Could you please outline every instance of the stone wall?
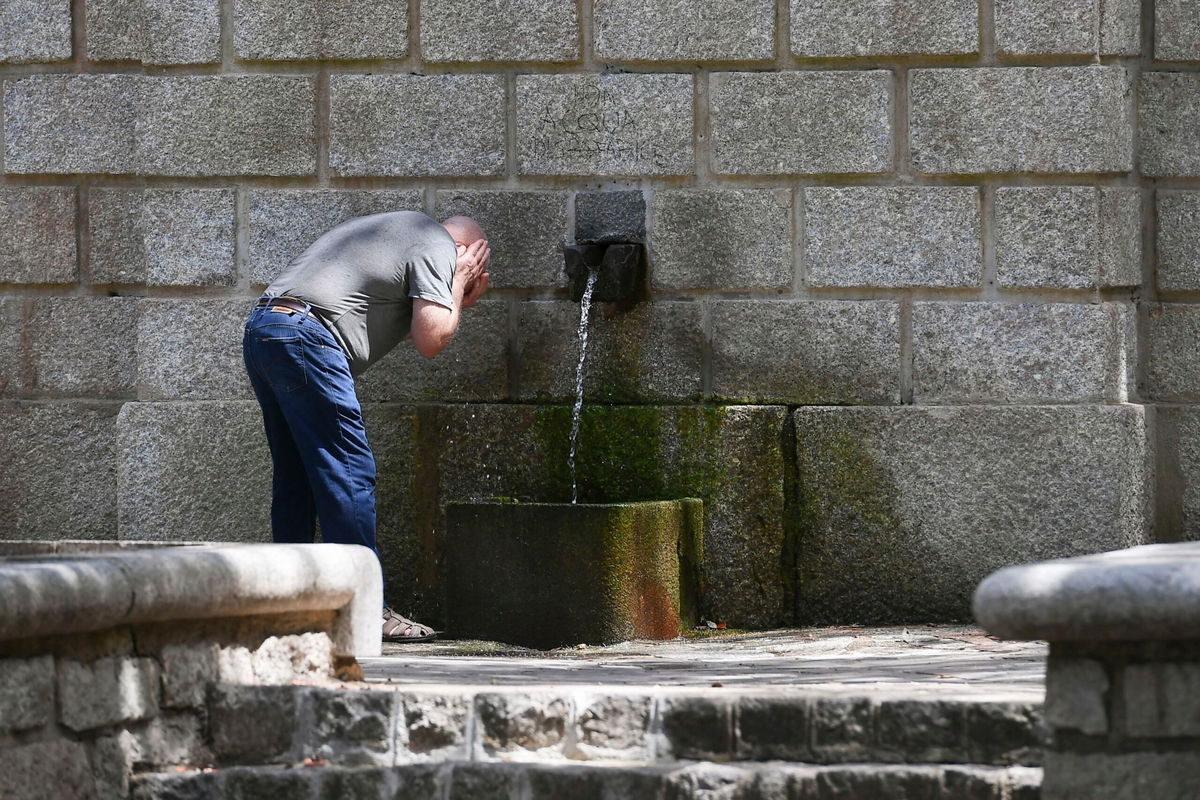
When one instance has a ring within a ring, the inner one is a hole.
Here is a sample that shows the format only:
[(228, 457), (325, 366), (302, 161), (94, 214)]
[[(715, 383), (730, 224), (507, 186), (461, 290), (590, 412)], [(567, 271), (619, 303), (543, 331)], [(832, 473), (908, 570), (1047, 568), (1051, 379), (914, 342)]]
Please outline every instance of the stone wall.
[(584, 192), (628, 189), (644, 195), (651, 266), (643, 301), (631, 310), (600, 308), (595, 323), (588, 399), (620, 406), (591, 412), (582, 443), (585, 499), (705, 497), (709, 614), (738, 625), (965, 616), (971, 582), (1001, 564), (1200, 534), (1200, 362), (1192, 357), (1200, 319), (1200, 23), (1184, 0), (938, 0), (686, 0), (383, 0), (329, 4), (316, 0), (21, 0), (0, 12), (3, 139), (0, 197), (0, 536), (11, 538), (267, 539), (268, 456), (239, 358), (240, 321), (265, 282), (324, 229), (351, 216), (398, 208), (476, 215), (493, 239), (493, 292), (468, 318), (449, 352), (427, 363), (404, 345), (364, 377), (360, 387), (380, 465), (380, 538), (395, 604), (438, 620), (440, 503), (500, 495), (562, 499), (577, 307), (566, 299), (561, 256)]

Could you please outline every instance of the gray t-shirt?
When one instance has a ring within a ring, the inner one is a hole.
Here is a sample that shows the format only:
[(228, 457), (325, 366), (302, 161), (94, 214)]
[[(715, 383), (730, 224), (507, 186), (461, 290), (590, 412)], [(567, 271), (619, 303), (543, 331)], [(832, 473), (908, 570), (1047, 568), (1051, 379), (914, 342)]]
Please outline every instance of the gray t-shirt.
[(453, 309), (452, 284), (457, 260), (456, 245), (445, 227), (423, 214), (411, 211), (399, 211), (352, 219), (329, 230), (300, 255), (266, 288), (269, 296), (291, 296), (311, 304), (315, 316), (329, 328), (349, 358), (352, 375), (358, 375), (383, 356), (410, 333), (414, 298), (421, 298)]

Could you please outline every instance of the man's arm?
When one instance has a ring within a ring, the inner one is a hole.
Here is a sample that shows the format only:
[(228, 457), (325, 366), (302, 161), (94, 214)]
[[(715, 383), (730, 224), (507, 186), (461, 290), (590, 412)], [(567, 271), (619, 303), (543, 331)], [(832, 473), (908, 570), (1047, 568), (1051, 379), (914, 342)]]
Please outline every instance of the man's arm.
[(456, 332), (460, 321), (461, 310), (474, 304), (487, 288), (488, 275), (485, 271), (491, 253), (486, 240), (480, 239), (467, 248), (460, 248), (452, 289), (453, 307), (449, 308), (434, 302), (418, 298), (414, 300), (411, 333), (414, 345), (421, 356), (430, 357), (438, 355), (448, 344)]

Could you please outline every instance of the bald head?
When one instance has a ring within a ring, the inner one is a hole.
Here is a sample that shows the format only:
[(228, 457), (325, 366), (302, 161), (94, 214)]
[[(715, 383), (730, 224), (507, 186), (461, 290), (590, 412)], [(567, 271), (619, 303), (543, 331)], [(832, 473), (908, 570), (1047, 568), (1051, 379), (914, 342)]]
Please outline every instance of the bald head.
[(485, 237), (484, 231), (474, 219), (464, 216), (452, 216), (442, 223), (457, 244), (467, 246)]

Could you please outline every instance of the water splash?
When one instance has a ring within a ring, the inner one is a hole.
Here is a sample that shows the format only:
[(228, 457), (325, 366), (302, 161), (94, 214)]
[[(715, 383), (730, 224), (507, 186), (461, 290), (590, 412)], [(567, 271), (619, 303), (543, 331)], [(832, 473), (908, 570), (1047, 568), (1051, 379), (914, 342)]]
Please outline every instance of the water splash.
[(578, 503), (578, 493), (576, 469), (576, 459), (577, 445), (583, 401), (584, 381), (584, 371), (588, 338), (588, 327), (592, 297), (598, 273), (590, 270), (584, 293), (581, 299), (581, 312), (578, 332), (579, 346), (579, 355), (576, 376), (576, 396), (573, 412), (568, 461), (572, 484), (572, 504)]

